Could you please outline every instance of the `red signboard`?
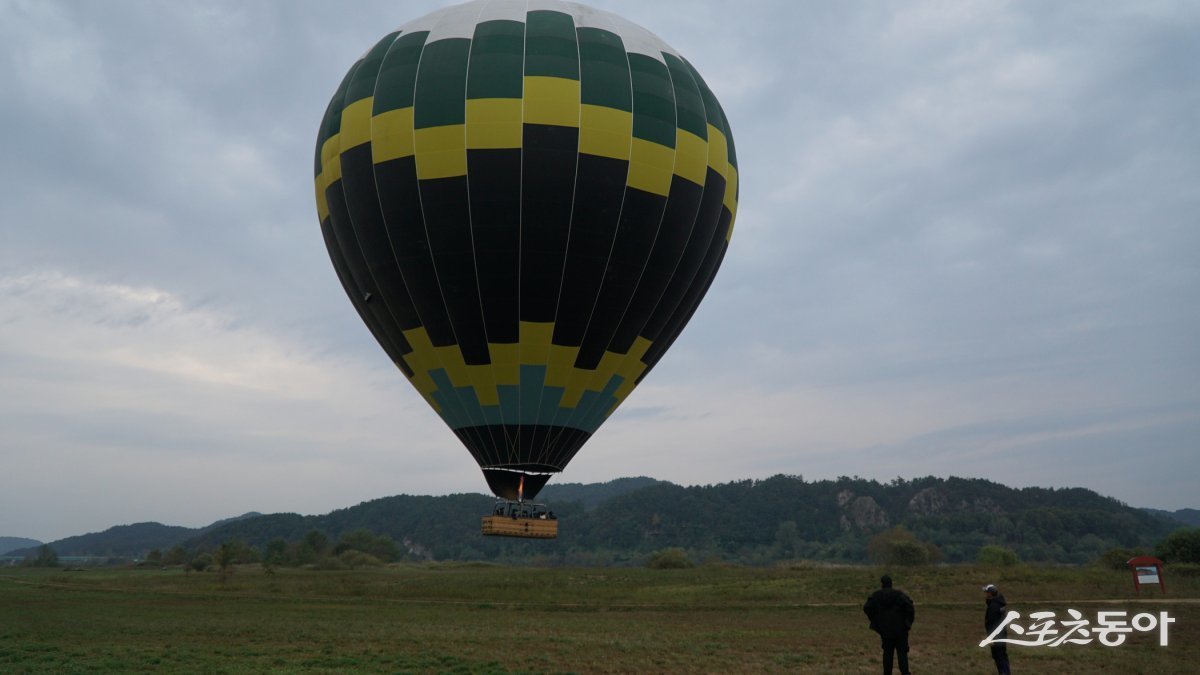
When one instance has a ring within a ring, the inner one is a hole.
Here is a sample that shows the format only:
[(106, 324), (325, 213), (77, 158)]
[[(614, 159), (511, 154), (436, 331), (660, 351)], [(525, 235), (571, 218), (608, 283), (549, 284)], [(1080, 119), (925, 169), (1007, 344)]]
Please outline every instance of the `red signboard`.
[(1149, 556), (1138, 556), (1126, 561), (1133, 575), (1135, 591), (1140, 592), (1142, 586), (1157, 584), (1165, 595), (1165, 585), (1163, 579), (1163, 561), (1157, 558)]

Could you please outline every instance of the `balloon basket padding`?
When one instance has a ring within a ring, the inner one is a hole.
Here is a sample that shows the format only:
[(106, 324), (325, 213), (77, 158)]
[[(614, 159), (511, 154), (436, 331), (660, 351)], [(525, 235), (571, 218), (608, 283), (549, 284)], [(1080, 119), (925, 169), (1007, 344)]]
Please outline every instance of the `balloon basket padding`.
[(496, 503), (492, 514), (482, 517), (481, 534), (485, 536), (502, 536), (528, 538), (553, 539), (557, 537), (557, 520), (544, 504), (501, 500)]

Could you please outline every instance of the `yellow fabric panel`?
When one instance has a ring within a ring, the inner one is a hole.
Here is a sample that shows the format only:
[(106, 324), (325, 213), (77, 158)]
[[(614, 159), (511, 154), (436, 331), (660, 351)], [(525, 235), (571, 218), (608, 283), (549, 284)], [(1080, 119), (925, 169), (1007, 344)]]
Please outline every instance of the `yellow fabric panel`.
[(492, 98), (488, 99), (467, 99), (466, 104), (466, 147), (472, 149), (493, 149), (520, 148), (522, 144), (522, 100), (514, 98)]
[(581, 398), (587, 387), (590, 381), (590, 371), (583, 370), (572, 367), (568, 375), (567, 380), (564, 386), (564, 393), (560, 403), (560, 407), (571, 409), (577, 408)]
[(736, 224), (736, 211), (732, 213), (732, 214), (729, 226), (727, 230), (726, 237), (727, 244), (731, 239), (735, 222)]
[(329, 210), (327, 201), (325, 195), (325, 190), (326, 186), (323, 179), (324, 173), (320, 174), (322, 175), (317, 176), (314, 182), (318, 215), (318, 221), (323, 223), (329, 214)]
[(602, 391), (618, 368), (624, 356), (610, 352), (606, 352), (595, 370), (588, 370), (571, 367), (565, 386), (565, 391), (559, 406), (566, 408), (577, 408), (583, 395), (587, 391)]
[(683, 129), (677, 129), (676, 147), (674, 173), (702, 187), (705, 183), (709, 148), (707, 141)]
[(326, 140), (321, 149), (321, 163), (322, 171), (315, 179), (314, 184), (316, 196), (319, 221), (323, 222), (329, 215), (329, 209), (326, 194), (326, 189), (340, 178), (340, 156), (337, 151), (340, 146), (339, 136), (336, 134)]
[(437, 357), (437, 361), (444, 370), (454, 387), (461, 387), (470, 383), (470, 376), (460, 348), (457, 344), (434, 347)]
[(724, 135), (710, 123), (707, 127), (710, 147), (708, 157), (708, 165), (723, 177), (726, 177), (729, 166), (728, 161), (728, 150), (727, 141)]
[(607, 107), (587, 104), (581, 106), (579, 149), (581, 153), (623, 160), (629, 160), (633, 120), (632, 113)]
[(551, 344), (549, 348), (549, 357), (547, 361), (547, 372), (545, 384), (554, 387), (567, 387), (574, 369), (574, 364), (579, 352), (579, 347), (570, 347)]
[(322, 162), (322, 174), (327, 176), (326, 185), (330, 185), (341, 178), (340, 155), (340, 134), (335, 134), (323, 143), (321, 152)]
[(468, 383), (473, 387), (480, 404), (486, 406), (499, 406), (499, 401), (495, 375), (491, 364), (485, 365), (466, 365)]
[(601, 358), (600, 362), (595, 370), (591, 372), (586, 388), (592, 391), (601, 391), (609, 382), (613, 375), (617, 374), (625, 355), (612, 352), (606, 351)]
[[(613, 409), (625, 399), (635, 386), (638, 379), (646, 369), (646, 364), (642, 362), (643, 356), (652, 344), (648, 339), (638, 336), (616, 373), (623, 378), (623, 382), (614, 393), (617, 401)], [(611, 408), (607, 414), (611, 414)]]
[(516, 386), (520, 384), (518, 353), (519, 347), (518, 343), (489, 343), (490, 358), (495, 380), (497, 385), (507, 385)]
[(377, 165), (386, 161), (410, 156), (414, 154), (414, 128), (413, 107), (385, 111), (371, 118), (372, 159)]
[(580, 83), (576, 80), (555, 77), (537, 76), (525, 76), (524, 81), (524, 103), (523, 122), (531, 124), (538, 124), (579, 127), (580, 109)]
[(459, 124), (417, 129), (414, 135), (414, 144), (417, 174), (418, 179), (434, 179), (466, 175), (466, 153), (464, 125)]
[(673, 172), (675, 157), (675, 150), (643, 139), (632, 138), (631, 153), (627, 185), (662, 196), (668, 196)]
[(421, 326), (402, 332), (413, 350), (405, 356), (414, 373), (410, 380), (415, 388), (426, 398), (435, 409), (439, 409), (431, 396), (436, 389), (436, 385), (430, 376), (429, 372), (440, 367), (438, 356), (425, 329)]
[(736, 212), (737, 202), (738, 172), (732, 165), (729, 165), (728, 170), (725, 194), (723, 201), (724, 206), (729, 209), (731, 213)]
[(342, 111), (341, 125), (339, 134), (341, 138), (341, 152), (371, 141), (371, 113), (373, 101), (373, 97), (367, 97), (351, 104)]
[(521, 321), (519, 327), (520, 355), (520, 364), (525, 365), (544, 365), (548, 359), (554, 324), (549, 322), (531, 322)]

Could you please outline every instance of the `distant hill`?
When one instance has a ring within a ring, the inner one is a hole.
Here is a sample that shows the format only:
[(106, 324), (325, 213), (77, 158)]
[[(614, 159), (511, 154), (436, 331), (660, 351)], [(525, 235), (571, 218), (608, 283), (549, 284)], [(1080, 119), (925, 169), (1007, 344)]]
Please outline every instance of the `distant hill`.
[[(182, 541), (195, 536), (214, 527), (218, 527), (244, 519), (262, 516), (255, 511), (243, 515), (221, 520), (203, 528), (191, 528), (165, 525), (155, 522), (147, 522), (115, 526), (101, 532), (84, 534), (50, 542), (50, 545), (59, 556), (94, 556), (124, 558), (141, 558), (154, 549), (165, 551)], [(8, 555), (19, 556), (35, 555), (42, 542), (36, 542), (24, 548), (14, 550)]]
[(585, 565), (637, 564), (653, 551), (668, 547), (683, 547), (692, 558), (755, 564), (798, 558), (850, 562), (865, 562), (867, 544), (875, 534), (900, 525), (940, 548), (948, 562), (972, 561), (983, 545), (996, 544), (1012, 548), (1023, 560), (1063, 563), (1087, 563), (1111, 548), (1151, 547), (1180, 525), (1178, 516), (1137, 509), (1085, 489), (1011, 488), (981, 479), (930, 477), (884, 483), (858, 478), (806, 482), (800, 477), (780, 475), (767, 479), (688, 487), (644, 477), (619, 479), (601, 484), (570, 483), (547, 486), (539, 496), (559, 517), (560, 535), (556, 541), (533, 541), (480, 536), (480, 516), (490, 511), (493, 498), (482, 494), (385, 497), (321, 515), (250, 513), (197, 529), (142, 523), (50, 543), (59, 555), (142, 557), (153, 548), (164, 552), (179, 544), (190, 552), (212, 550), (225, 541), (239, 541), (261, 550), (271, 541), (298, 542), (315, 529), (334, 542), (358, 528), (389, 536), (413, 559), (476, 560), (518, 563)]
[(589, 484), (573, 483), (549, 484), (538, 495), (537, 500), (548, 502), (581, 502), (586, 509), (592, 509), (609, 499), (653, 485), (666, 484), (666, 482), (647, 477), (618, 478), (609, 482)]
[(1144, 511), (1174, 520), (1183, 525), (1192, 526), (1200, 526), (1200, 510), (1191, 508), (1180, 509), (1173, 511), (1145, 508)]
[(43, 542), (33, 539), (18, 537), (0, 537), (0, 555), (15, 555), (8, 552), (20, 549), (39, 547)]
[[(92, 533), (66, 538), (49, 543), (59, 556), (97, 556), (120, 557), (142, 557), (149, 550), (173, 545), (183, 539), (194, 534), (197, 530), (190, 528), (164, 525), (156, 522), (147, 522), (127, 525), (116, 526), (99, 533)], [(11, 555), (36, 555), (36, 547), (14, 551)]]
[(766, 480), (686, 487), (647, 478), (598, 486), (570, 484), (545, 489), (539, 496), (560, 516), (560, 539), (550, 543), (480, 537), (478, 517), (488, 511), (492, 499), (483, 495), (399, 496), (380, 499), (319, 516), (280, 514), (252, 518), (214, 528), (184, 543), (191, 549), (211, 549), (224, 540), (239, 540), (259, 548), (275, 537), (294, 542), (315, 528), (333, 541), (359, 527), (390, 536), (416, 557), (463, 560), (532, 561), (566, 564), (620, 564), (633, 562), (662, 547), (684, 547), (694, 556), (757, 564), (795, 557), (852, 562), (866, 560), (866, 544), (874, 534), (900, 524), (940, 548), (949, 562), (971, 561), (982, 545), (997, 544), (1013, 548), (1023, 559), (1064, 563), (1086, 563), (1112, 547), (1150, 547), (1178, 526), (1174, 521), (1126, 505), (1086, 489), (1011, 488), (984, 480), (931, 477), (883, 484), (859, 478), (806, 482), (798, 477), (778, 476)]

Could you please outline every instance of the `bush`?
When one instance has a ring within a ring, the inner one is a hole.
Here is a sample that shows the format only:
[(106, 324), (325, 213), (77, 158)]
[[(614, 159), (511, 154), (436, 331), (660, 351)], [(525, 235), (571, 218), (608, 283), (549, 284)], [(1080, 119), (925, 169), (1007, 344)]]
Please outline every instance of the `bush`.
[(1170, 566), (1169, 570), (1169, 574), (1174, 577), (1187, 578), (1200, 578), (1200, 564), (1190, 563), (1178, 563)]
[(381, 566), (385, 563), (378, 558), (370, 554), (357, 550), (351, 549), (343, 552), (337, 556), (338, 560), (347, 567), (351, 569), (355, 569), (365, 567), (377, 567)]
[(687, 557), (683, 548), (668, 548), (656, 552), (650, 556), (646, 564), (647, 567), (653, 569), (681, 569), (692, 568), (694, 565)]
[(1011, 567), (1019, 564), (1019, 558), (1015, 552), (1008, 548), (996, 545), (986, 545), (981, 547), (977, 556), (977, 564), (1006, 567)]
[(1113, 548), (1103, 553), (1096, 559), (1095, 564), (1105, 569), (1120, 570), (1127, 570), (1128, 566), (1127, 561), (1136, 556), (1149, 555), (1145, 549), (1137, 548)]
[(206, 552), (197, 555), (191, 560), (189, 564), (192, 569), (198, 572), (202, 572), (204, 571), (213, 564), (213, 556)]
[(938, 562), (942, 557), (941, 551), (935, 545), (920, 541), (913, 533), (903, 526), (898, 526), (873, 536), (867, 546), (868, 556), (876, 563), (882, 565), (915, 566)]
[(1167, 563), (1195, 563), (1200, 564), (1200, 527), (1184, 527), (1173, 532), (1156, 546), (1157, 556)]
[(388, 535), (377, 536), (365, 528), (360, 528), (342, 536), (334, 548), (334, 553), (340, 555), (348, 551), (357, 551), (367, 554), (384, 562), (393, 562), (399, 560), (401, 556), (399, 548)]

